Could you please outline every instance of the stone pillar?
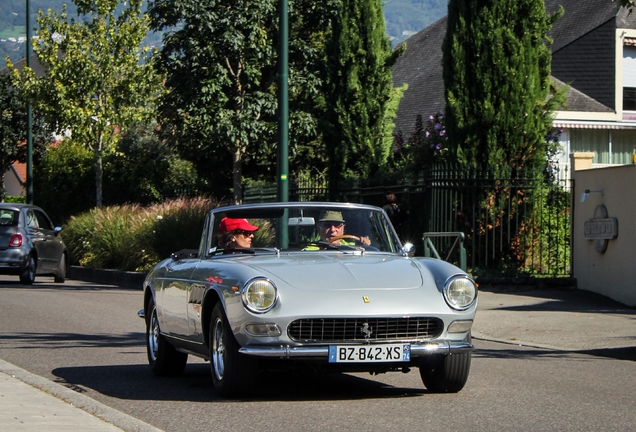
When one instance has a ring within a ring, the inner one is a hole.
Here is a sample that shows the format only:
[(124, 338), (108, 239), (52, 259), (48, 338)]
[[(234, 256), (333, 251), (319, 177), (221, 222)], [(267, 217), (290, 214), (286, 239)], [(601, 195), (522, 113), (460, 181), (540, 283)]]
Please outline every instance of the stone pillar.
[(592, 163), (595, 153), (593, 152), (576, 152), (570, 154), (571, 164), (571, 168), (572, 172), (579, 170), (586, 169), (592, 169)]

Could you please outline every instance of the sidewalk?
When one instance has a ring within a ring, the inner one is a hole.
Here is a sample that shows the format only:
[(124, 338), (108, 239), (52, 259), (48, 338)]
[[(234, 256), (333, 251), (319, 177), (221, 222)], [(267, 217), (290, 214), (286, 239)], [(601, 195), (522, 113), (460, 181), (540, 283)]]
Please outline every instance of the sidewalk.
[[(575, 351), (636, 361), (636, 309), (627, 307), (596, 294), (584, 291), (561, 289), (513, 291), (480, 291), (478, 312), (473, 328), (473, 339), (564, 351)], [(104, 432), (129, 431), (161, 431), (157, 428), (102, 404), (90, 398), (44, 378), (30, 373), (0, 359), (0, 423), (2, 430), (35, 432), (43, 430), (57, 432), (72, 430)]]
[(24, 431), (29, 432), (67, 432), (73, 430), (85, 432), (116, 432), (120, 431), (162, 432), (157, 428), (102, 404), (86, 396), (6, 362), (0, 359), (0, 426), (0, 430), (12, 432)]
[(631, 308), (597, 294), (575, 289), (546, 289), (522, 291), (480, 291), (478, 311), (473, 328), (473, 338), (527, 346), (567, 351), (630, 350), (636, 354), (636, 308)]

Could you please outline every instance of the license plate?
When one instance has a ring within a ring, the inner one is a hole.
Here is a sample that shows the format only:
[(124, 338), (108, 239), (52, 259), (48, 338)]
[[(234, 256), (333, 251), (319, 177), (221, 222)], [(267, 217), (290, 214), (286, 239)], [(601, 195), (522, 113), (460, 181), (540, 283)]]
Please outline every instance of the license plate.
[(410, 344), (380, 344), (376, 345), (355, 345), (351, 346), (337, 345), (329, 346), (329, 363), (342, 363), (346, 362), (355, 363), (395, 362), (406, 362), (410, 361)]

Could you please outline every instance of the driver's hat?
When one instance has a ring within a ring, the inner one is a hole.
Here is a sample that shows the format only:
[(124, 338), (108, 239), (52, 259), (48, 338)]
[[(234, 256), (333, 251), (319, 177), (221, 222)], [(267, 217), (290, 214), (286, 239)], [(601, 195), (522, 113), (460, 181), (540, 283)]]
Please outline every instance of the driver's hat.
[(342, 213), (338, 211), (326, 210), (321, 213), (319, 218), (319, 222), (336, 222), (345, 223), (345, 220), (343, 218)]

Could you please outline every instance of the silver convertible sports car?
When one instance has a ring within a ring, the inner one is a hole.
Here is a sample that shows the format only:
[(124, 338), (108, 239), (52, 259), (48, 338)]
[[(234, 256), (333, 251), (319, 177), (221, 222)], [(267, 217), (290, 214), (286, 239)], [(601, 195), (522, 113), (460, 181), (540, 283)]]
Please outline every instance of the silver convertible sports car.
[(189, 354), (209, 360), (214, 386), (221, 397), (232, 397), (249, 393), (260, 371), (287, 366), (322, 372), (369, 372), (373, 374), (394, 371), (408, 372), (413, 367), (418, 368), (424, 385), (430, 392), (459, 392), (469, 377), (472, 349), (471, 330), (477, 307), (477, 288), (473, 280), (462, 270), (442, 260), (411, 256), (412, 245), (401, 243), (385, 212), (380, 208), (367, 205), (306, 202), (289, 202), (221, 207), (211, 210), (205, 219), (199, 250), (182, 250), (160, 263), (148, 274), (144, 284), (144, 308), (139, 313), (146, 321), (147, 353), (151, 370), (158, 375), (177, 375), (183, 372)]

